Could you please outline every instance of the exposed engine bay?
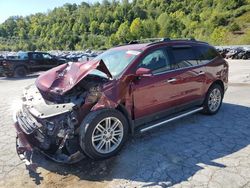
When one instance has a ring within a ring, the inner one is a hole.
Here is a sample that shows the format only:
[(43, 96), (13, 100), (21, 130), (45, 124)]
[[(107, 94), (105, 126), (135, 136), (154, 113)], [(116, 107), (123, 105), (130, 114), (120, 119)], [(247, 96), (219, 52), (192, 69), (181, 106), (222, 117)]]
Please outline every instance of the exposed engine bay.
[(48, 92), (39, 91), (35, 85), (28, 86), (23, 93), (21, 109), (16, 113), (16, 119), (22, 130), (26, 135), (32, 145), (40, 150), (49, 157), (58, 162), (69, 163), (75, 162), (81, 160), (84, 156), (81, 151), (82, 151), (79, 144), (79, 129), (82, 118), (80, 113), (79, 113), (84, 106), (91, 107), (97, 102), (101, 93), (102, 85), (109, 80), (108, 79), (94, 75), (89, 75), (84, 78), (76, 85), (73, 88), (62, 95)]

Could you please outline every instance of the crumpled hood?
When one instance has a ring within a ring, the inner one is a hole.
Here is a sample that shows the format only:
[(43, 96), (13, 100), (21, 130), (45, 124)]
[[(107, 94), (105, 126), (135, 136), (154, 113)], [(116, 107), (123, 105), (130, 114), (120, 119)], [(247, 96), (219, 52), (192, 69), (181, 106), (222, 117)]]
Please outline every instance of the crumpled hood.
[(50, 92), (62, 95), (66, 92), (73, 88), (76, 84), (89, 74), (92, 70), (96, 69), (103, 72), (104, 73), (110, 78), (112, 78), (112, 76), (108, 69), (102, 60), (101, 60), (96, 61), (80, 62), (75, 63), (71, 62), (58, 66), (42, 74), (38, 77), (36, 81), (36, 85), (38, 89), (43, 91), (44, 92)]

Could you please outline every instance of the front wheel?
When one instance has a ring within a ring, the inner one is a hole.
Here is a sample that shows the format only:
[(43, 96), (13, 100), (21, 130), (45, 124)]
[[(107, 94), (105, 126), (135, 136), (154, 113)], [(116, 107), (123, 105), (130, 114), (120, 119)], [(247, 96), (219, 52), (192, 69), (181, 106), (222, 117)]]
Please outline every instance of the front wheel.
[(208, 91), (207, 94), (206, 98), (203, 104), (204, 109), (203, 112), (203, 113), (211, 115), (216, 114), (219, 110), (221, 106), (223, 97), (223, 93), (224, 94), (221, 86), (217, 84), (215, 84), (211, 86)]
[(90, 157), (94, 159), (98, 159), (107, 158), (112, 156), (116, 154), (122, 147), (127, 137), (128, 133), (128, 124), (126, 119), (123, 114), (116, 110), (112, 109), (105, 109), (93, 112), (92, 112), (84, 118), (84, 120), (81, 125), (80, 130), (80, 143), (81, 147), (86, 154)]

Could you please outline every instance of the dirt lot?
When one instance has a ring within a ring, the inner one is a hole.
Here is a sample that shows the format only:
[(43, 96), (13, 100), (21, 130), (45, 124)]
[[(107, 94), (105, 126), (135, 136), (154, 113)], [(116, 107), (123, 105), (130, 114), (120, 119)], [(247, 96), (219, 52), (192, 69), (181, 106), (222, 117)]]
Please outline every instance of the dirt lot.
[(38, 154), (34, 155), (34, 161), (38, 163), (39, 167), (37, 173), (29, 172), (25, 167), (24, 163), (19, 160), (15, 150), (15, 131), (12, 125), (12, 111), (13, 105), (20, 95), (24, 87), (34, 82), (37, 76), (31, 76), (25, 79), (12, 79), (0, 78), (0, 183), (0, 187), (83, 187), (166, 187), (170, 186), (177, 187), (223, 187), (227, 188), (244, 187), (250, 187), (250, 61), (230, 61), (230, 83), (229, 88), (225, 96), (224, 103), (219, 113), (214, 116), (207, 116), (198, 114), (179, 120), (164, 127), (156, 129), (151, 132), (138, 136), (129, 140), (121, 153), (117, 156), (107, 160), (94, 162), (89, 160), (85, 160), (77, 164), (68, 166), (55, 163)]

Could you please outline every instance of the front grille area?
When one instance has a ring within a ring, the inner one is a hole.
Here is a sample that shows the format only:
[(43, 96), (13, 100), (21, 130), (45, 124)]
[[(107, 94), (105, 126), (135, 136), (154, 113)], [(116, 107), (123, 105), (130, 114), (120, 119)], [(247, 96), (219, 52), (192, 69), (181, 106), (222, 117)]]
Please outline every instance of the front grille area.
[(17, 120), (21, 128), (26, 134), (30, 134), (34, 132), (37, 128), (41, 127), (40, 123), (37, 122), (35, 118), (31, 115), (25, 107), (17, 113)]
[(47, 101), (52, 102), (52, 101), (58, 103), (64, 103), (64, 98), (62, 96), (54, 94), (50, 92), (45, 92), (41, 90), (39, 90), (39, 91), (43, 98), (44, 99)]

